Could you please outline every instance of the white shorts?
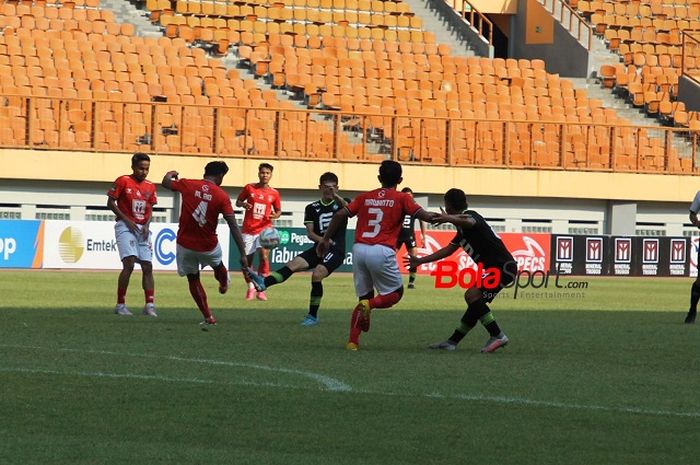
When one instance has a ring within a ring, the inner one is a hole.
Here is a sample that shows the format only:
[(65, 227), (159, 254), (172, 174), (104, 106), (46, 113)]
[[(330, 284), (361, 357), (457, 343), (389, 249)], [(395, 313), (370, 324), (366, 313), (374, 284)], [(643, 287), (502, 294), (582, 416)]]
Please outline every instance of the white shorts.
[(259, 234), (252, 234), (242, 233), (243, 242), (245, 246), (245, 252), (247, 256), (252, 254), (256, 252), (261, 246), (259, 240)]
[(176, 251), (177, 271), (180, 276), (185, 276), (189, 274), (197, 274), (203, 267), (208, 266), (215, 267), (222, 263), (222, 251), (218, 242), (215, 248), (207, 252), (194, 251), (177, 244)]
[[(147, 262), (151, 262), (153, 254), (152, 243), (151, 238), (152, 234), (149, 229), (148, 237), (144, 238), (142, 234), (135, 234), (131, 232), (123, 221), (117, 221), (114, 226), (115, 232), (115, 237), (120, 258), (120, 260), (130, 256), (135, 256), (138, 261)], [(143, 225), (137, 225), (140, 232), (143, 228)]]
[(357, 296), (361, 297), (370, 293), (375, 289), (381, 295), (386, 295), (402, 287), (403, 283), (402, 277), (399, 270), (395, 251), (388, 247), (381, 245), (370, 245), (357, 243), (353, 245), (353, 274), (354, 284)]

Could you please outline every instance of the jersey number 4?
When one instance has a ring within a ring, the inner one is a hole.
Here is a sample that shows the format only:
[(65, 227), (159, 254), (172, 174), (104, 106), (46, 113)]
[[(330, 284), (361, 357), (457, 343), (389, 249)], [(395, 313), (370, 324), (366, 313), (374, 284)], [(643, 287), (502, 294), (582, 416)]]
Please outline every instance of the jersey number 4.
[(204, 201), (201, 201), (193, 212), (192, 216), (199, 225), (200, 227), (204, 227), (207, 222), (206, 215), (208, 206), (208, 202)]
[(383, 217), (383, 211), (379, 208), (369, 208), (368, 213), (373, 216), (368, 220), (367, 226), (373, 228), (371, 231), (367, 231), (363, 232), (361, 236), (365, 238), (371, 238), (376, 237), (379, 233), (381, 228), (381, 224)]

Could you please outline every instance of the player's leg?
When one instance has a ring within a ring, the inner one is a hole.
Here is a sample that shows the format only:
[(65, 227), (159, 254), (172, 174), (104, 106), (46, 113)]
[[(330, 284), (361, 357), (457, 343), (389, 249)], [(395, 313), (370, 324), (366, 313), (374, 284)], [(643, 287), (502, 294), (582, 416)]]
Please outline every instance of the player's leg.
[[(259, 240), (258, 245), (257, 254), (259, 258), (259, 262), (258, 273), (261, 276), (266, 276), (270, 273), (269, 258), (269, 250), (263, 248), (259, 246)], [(267, 299), (266, 294), (264, 290), (260, 291), (257, 291), (256, 296), (258, 300), (266, 301)]]
[[(368, 300), (369, 310), (377, 308), (390, 308), (401, 300), (403, 293), (403, 282), (398, 265), (395, 250), (382, 246), (374, 246), (369, 254), (368, 265), (374, 286), (377, 290), (378, 295)], [(369, 311), (365, 314), (369, 318)]]
[(297, 272), (306, 270), (316, 265), (318, 259), (315, 253), (315, 249), (312, 248), (305, 251), (288, 262), (280, 269), (270, 272), (269, 275), (264, 277), (264, 286), (265, 288), (285, 282), (293, 274)]
[(121, 262), (122, 262), (122, 269), (118, 277), (117, 290), (117, 302), (113, 313), (127, 316), (132, 315), (126, 306), (125, 299), (131, 275), (138, 255), (137, 240), (136, 235), (130, 231), (123, 222), (119, 221), (115, 223), (115, 238)]
[(697, 312), (697, 306), (700, 299), (700, 273), (699, 271), (698, 276), (691, 286), (690, 301), (690, 306), (687, 314), (685, 320), (685, 324), (691, 324), (695, 323)]
[[(415, 289), (415, 281), (416, 277), (417, 267), (409, 267), (409, 282), (407, 287), (410, 289)], [(408, 253), (412, 257), (417, 257), (417, 249), (415, 245), (415, 239), (413, 239), (413, 246), (407, 249)]]
[(117, 302), (114, 312), (116, 314), (128, 316), (133, 315), (126, 306), (125, 299), (131, 275), (133, 271), (136, 257), (132, 255), (122, 258), (122, 269), (118, 277)]
[(145, 303), (142, 314), (147, 316), (154, 317), (158, 316), (155, 310), (154, 293), (154, 279), (152, 261), (140, 261), (142, 272), (142, 285), (144, 292)]
[(349, 341), (346, 347), (350, 350), (357, 350), (359, 347), (359, 338), (362, 331), (361, 324), (363, 319), (362, 310), (362, 306), (368, 302), (368, 300), (374, 296), (374, 287), (371, 275), (366, 263), (367, 255), (367, 251), (372, 247), (365, 244), (357, 243), (353, 245), (353, 280), (356, 294), (361, 302), (354, 308), (351, 316)]
[(215, 325), (216, 321), (211, 312), (208, 306), (207, 295), (201, 283), (199, 270), (200, 268), (199, 254), (178, 244), (176, 250), (177, 271), (180, 276), (186, 276), (188, 281), (189, 291), (199, 310), (205, 318), (203, 329), (206, 329), (206, 325)]
[(147, 316), (154, 317), (158, 316), (155, 310), (155, 287), (152, 262), (152, 251), (151, 234), (149, 230), (148, 237), (141, 240), (138, 244), (138, 263), (140, 264), (142, 272), (142, 286), (144, 293), (144, 298), (145, 302), (142, 314)]
[(344, 257), (344, 253), (333, 248), (320, 259), (321, 263), (316, 264), (312, 276), (312, 285), (310, 294), (309, 311), (301, 324), (304, 326), (313, 326), (318, 324), (318, 312), (323, 294), (323, 285), (322, 281), (334, 271), (343, 264)]
[[(258, 235), (242, 233), (243, 240), (248, 263), (250, 268), (253, 269), (253, 261), (258, 245)], [(249, 277), (247, 270), (241, 270), (245, 281), (247, 284), (247, 289), (245, 299), (248, 300), (253, 300), (255, 297), (255, 288)]]

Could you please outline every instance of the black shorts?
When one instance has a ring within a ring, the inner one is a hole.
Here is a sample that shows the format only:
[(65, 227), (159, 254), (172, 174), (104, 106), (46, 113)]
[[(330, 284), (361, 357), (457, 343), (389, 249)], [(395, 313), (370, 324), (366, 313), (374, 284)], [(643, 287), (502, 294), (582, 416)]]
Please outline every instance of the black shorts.
[(415, 248), (417, 244), (416, 242), (415, 235), (411, 235), (409, 236), (399, 236), (396, 246), (397, 252), (400, 248), (404, 243), (407, 251), (411, 249), (411, 248)]
[(331, 247), (324, 257), (320, 258), (317, 255), (315, 246), (306, 250), (299, 255), (301, 257), (309, 264), (309, 269), (312, 269), (321, 263), (328, 271), (330, 275), (335, 270), (342, 265), (346, 255), (343, 252)]
[(510, 286), (513, 282), (517, 274), (517, 263), (514, 261), (505, 262), (502, 266), (497, 267), (500, 271), (500, 278), (498, 284), (495, 288), (490, 288), (480, 287), (482, 294), (482, 300), (486, 303), (490, 303), (502, 289)]

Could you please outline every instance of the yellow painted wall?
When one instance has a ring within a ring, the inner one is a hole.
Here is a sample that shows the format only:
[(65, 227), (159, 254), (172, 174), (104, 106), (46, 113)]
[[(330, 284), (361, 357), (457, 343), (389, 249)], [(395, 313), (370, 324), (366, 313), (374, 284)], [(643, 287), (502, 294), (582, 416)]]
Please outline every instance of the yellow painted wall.
[[(511, 169), (431, 167), (404, 165), (404, 180), (415, 192), (440, 194), (451, 187), (458, 187), (473, 195), (527, 197), (689, 202), (700, 187), (700, 180), (693, 176), (663, 175)], [(0, 182), (4, 179), (51, 180), (111, 182), (120, 175), (130, 173), (130, 155), (110, 153), (83, 153), (15, 150), (0, 150)], [(377, 176), (378, 164), (369, 164), (271, 160), (275, 168), (272, 185), (284, 189), (317, 189), (319, 175), (326, 171), (333, 171), (339, 176), (341, 189), (357, 191), (372, 189), (378, 186)], [(165, 173), (172, 169), (178, 170), (181, 177), (200, 178), (206, 163), (214, 158), (157, 155), (152, 158), (150, 180), (159, 183)], [(263, 159), (231, 159), (224, 159), (230, 167), (224, 186), (239, 187), (249, 182), (257, 181), (257, 166)]]
[(470, 3), (479, 11), (483, 13), (510, 14), (516, 14), (517, 10), (517, 0), (470, 0)]
[(527, 0), (526, 23), (526, 29), (525, 42), (527, 45), (548, 44), (553, 44), (554, 24), (554, 19), (550, 13), (536, 0)]

